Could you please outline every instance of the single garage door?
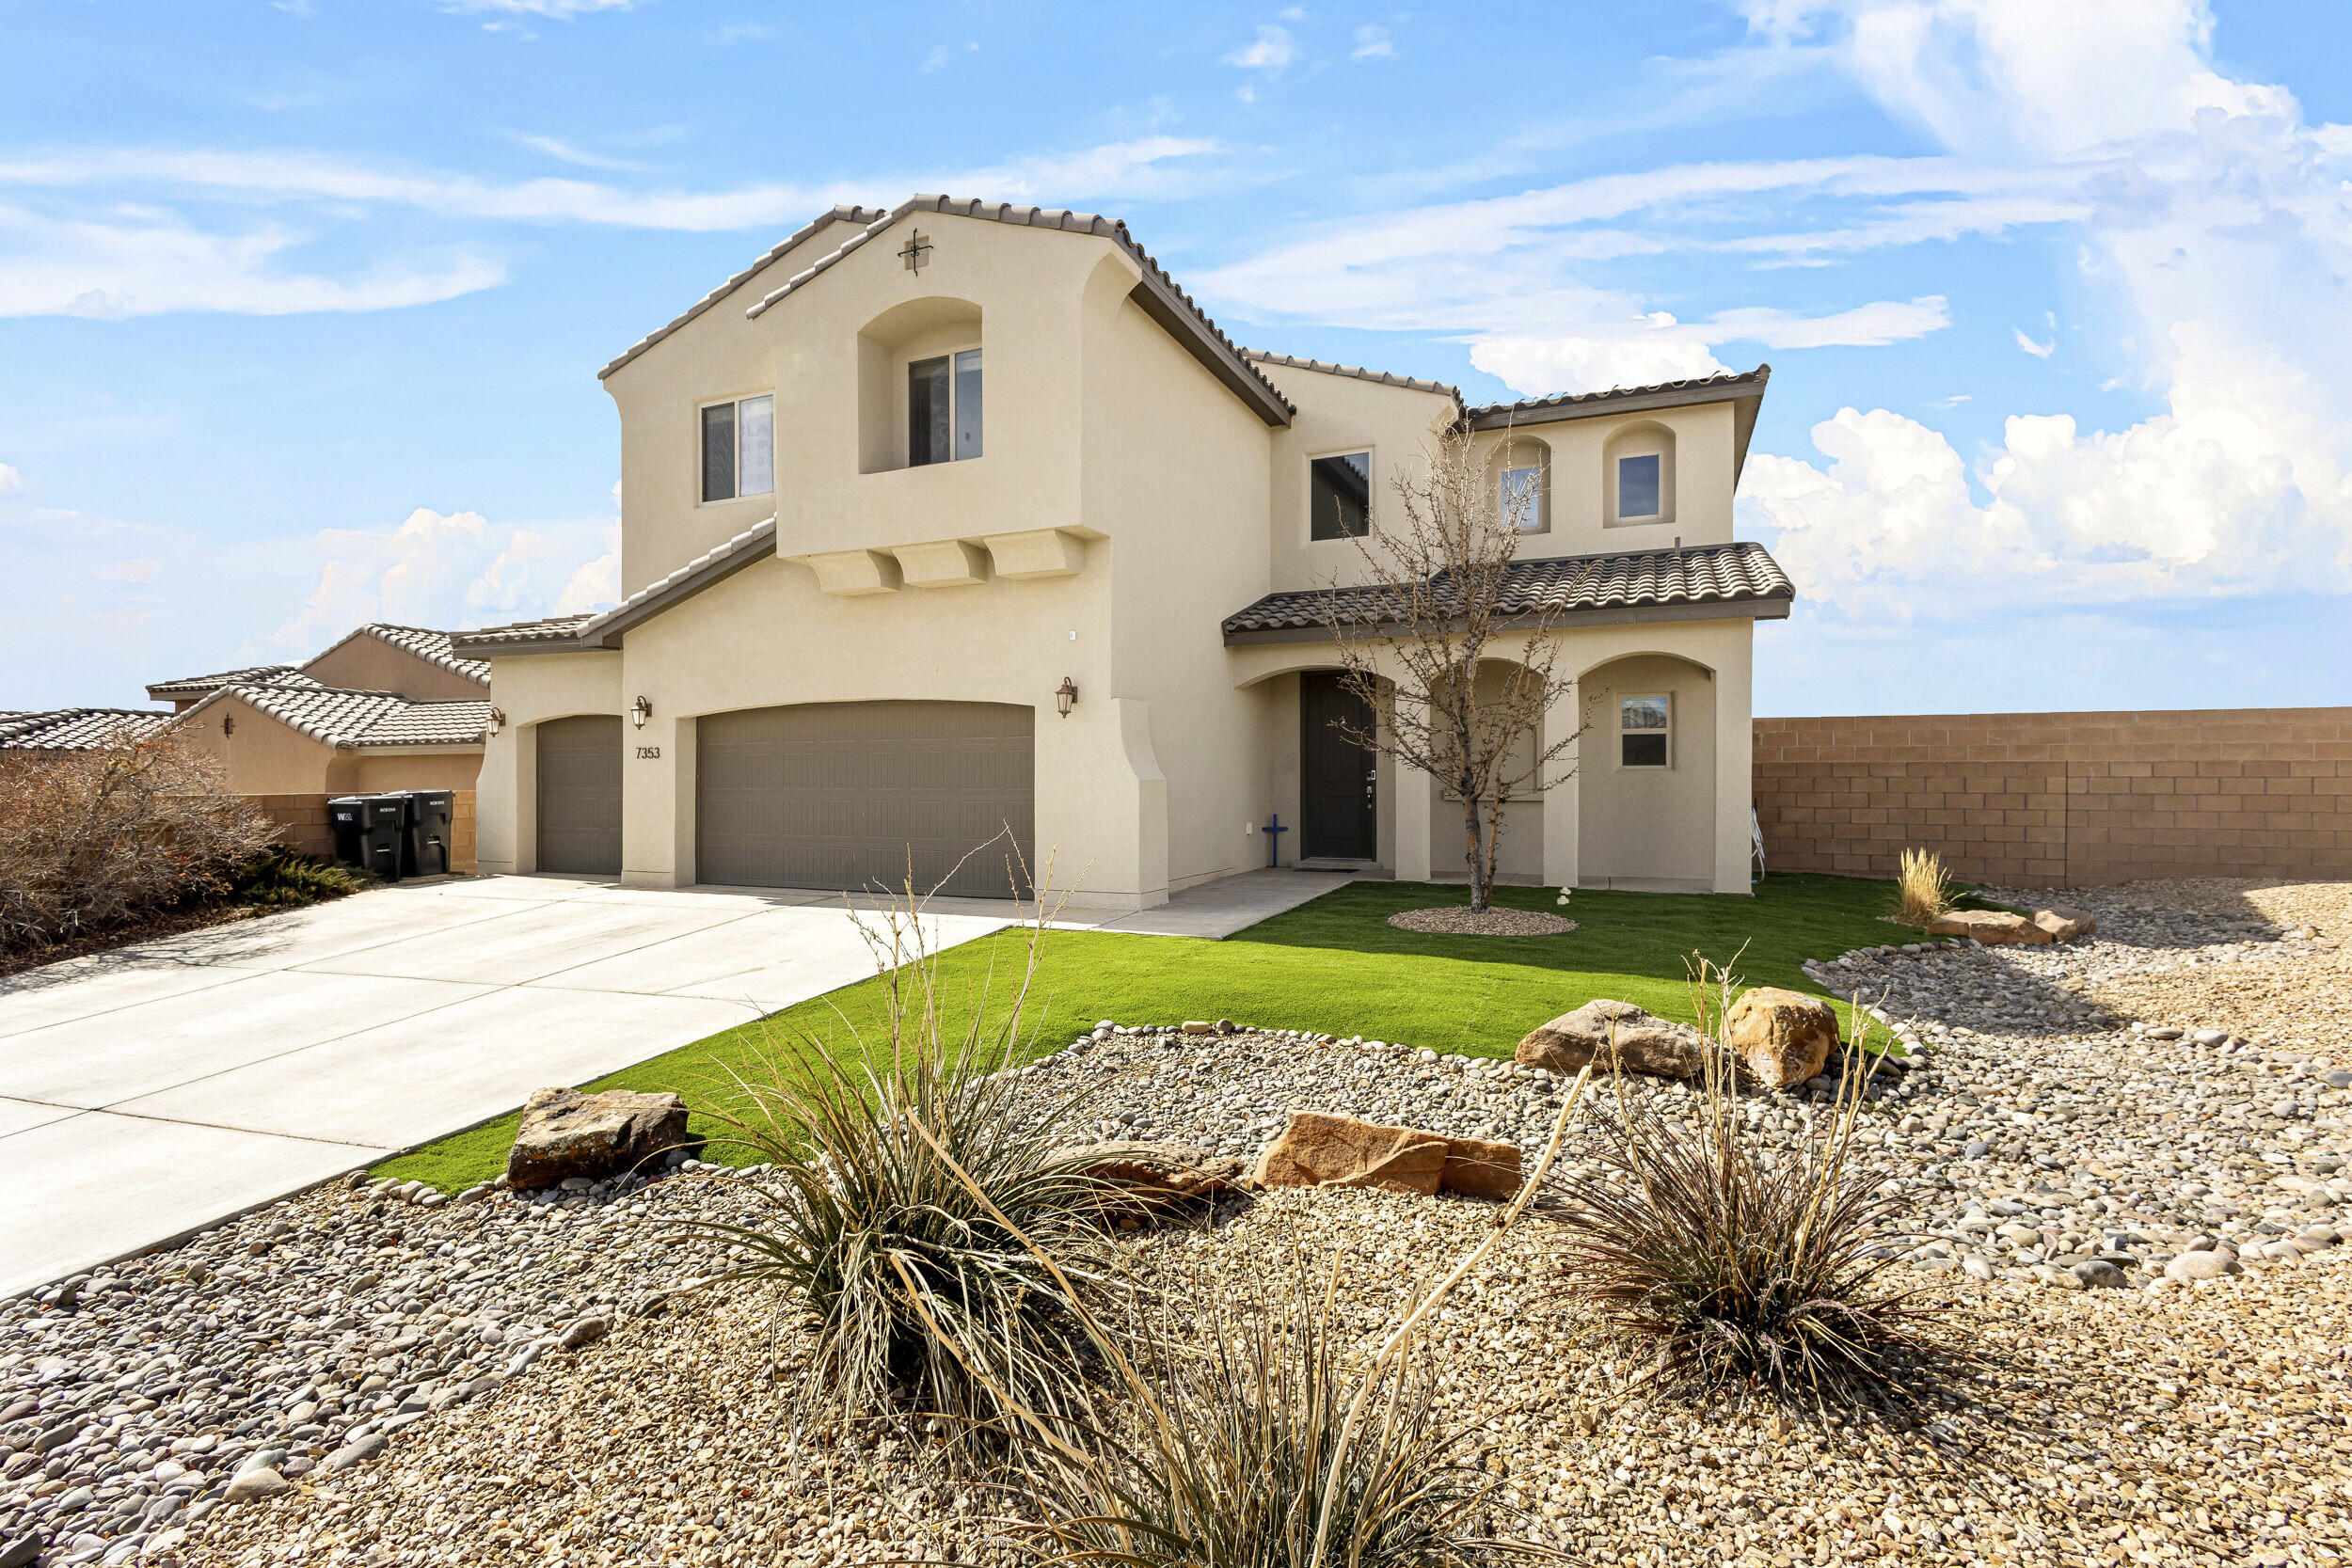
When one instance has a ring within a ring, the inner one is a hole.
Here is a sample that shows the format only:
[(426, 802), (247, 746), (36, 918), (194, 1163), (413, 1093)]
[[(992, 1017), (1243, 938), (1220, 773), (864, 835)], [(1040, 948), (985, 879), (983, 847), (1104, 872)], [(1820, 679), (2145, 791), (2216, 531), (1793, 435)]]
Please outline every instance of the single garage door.
[(698, 879), (707, 883), (840, 890), (901, 888), (911, 871), (918, 893), (1002, 897), (1009, 891), (1005, 846), (970, 852), (1007, 832), (1026, 863), (1033, 840), (1033, 708), (1006, 705), (925, 702), (877, 702), (797, 705), (706, 716), (697, 724)]
[(619, 716), (583, 716), (543, 722), (537, 726), (537, 771), (538, 867), (540, 871), (618, 876), (621, 866), (623, 730)]

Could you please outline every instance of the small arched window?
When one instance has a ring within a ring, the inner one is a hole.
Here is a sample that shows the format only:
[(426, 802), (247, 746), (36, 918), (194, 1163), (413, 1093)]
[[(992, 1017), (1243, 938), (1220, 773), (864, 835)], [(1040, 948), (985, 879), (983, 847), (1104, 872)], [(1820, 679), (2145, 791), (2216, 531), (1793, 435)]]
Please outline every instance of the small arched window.
[(1666, 523), (1675, 520), (1675, 436), (1664, 425), (1641, 422), (1617, 431), (1609, 437), (1604, 450), (1604, 519), (1607, 526), (1641, 526)]
[(1534, 533), (1548, 531), (1550, 524), (1550, 452), (1548, 443), (1534, 437), (1514, 435), (1498, 445), (1487, 466), (1500, 524), (1521, 532)]

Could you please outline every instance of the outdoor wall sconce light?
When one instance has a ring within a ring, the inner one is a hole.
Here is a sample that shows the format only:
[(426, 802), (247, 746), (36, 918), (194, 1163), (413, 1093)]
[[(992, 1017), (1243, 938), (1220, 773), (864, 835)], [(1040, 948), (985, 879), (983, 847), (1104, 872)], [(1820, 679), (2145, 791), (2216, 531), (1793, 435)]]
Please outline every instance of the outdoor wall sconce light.
[(650, 717), (652, 710), (651, 704), (646, 697), (640, 695), (635, 699), (630, 711), (634, 727), (642, 730)]
[(1073, 678), (1066, 676), (1055, 693), (1058, 713), (1065, 718), (1071, 713), (1078, 698), (1078, 689)]
[(494, 706), (489, 709), (485, 721), (485, 734), (487, 737), (495, 738), (506, 723), (506, 717), (501, 708)]
[(222, 734), (226, 736), (233, 735), (233, 714), (224, 714), (222, 725)]

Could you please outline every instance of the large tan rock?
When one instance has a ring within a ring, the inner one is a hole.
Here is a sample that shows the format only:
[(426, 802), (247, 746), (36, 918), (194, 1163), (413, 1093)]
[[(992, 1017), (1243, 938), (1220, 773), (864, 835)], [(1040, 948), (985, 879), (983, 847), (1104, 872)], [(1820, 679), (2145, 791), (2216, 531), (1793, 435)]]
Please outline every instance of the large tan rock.
[(699, 1145), (690, 1145), (687, 1108), (678, 1094), (617, 1090), (587, 1095), (572, 1088), (542, 1088), (530, 1096), (508, 1161), (508, 1177), (515, 1189), (548, 1187), (575, 1175), (594, 1180), (649, 1164), (675, 1148), (692, 1152)]
[(1051, 1160), (1114, 1190), (1105, 1196), (1114, 1206), (1157, 1212), (1195, 1199), (1212, 1198), (1240, 1190), (1248, 1176), (1248, 1163), (1237, 1157), (1213, 1155), (1201, 1148), (1182, 1143), (1125, 1140), (1075, 1147), (1056, 1151)]
[(2022, 914), (2004, 911), (1955, 911), (1932, 920), (1927, 927), (1929, 935), (1963, 936), (1984, 944), (2046, 944), (2053, 941), (2051, 934)]
[(1758, 987), (1744, 992), (1733, 1003), (1724, 1019), (1724, 1037), (1746, 1070), (1756, 1082), (1782, 1089), (1820, 1074), (1839, 1045), (1836, 1010), (1820, 999), (1779, 988)]
[(1333, 1113), (1294, 1112), (1281, 1134), (1262, 1154), (1252, 1180), (1266, 1188), (1323, 1185), (1359, 1186), (1427, 1196), (1445, 1190), (1486, 1198), (1515, 1196), (1519, 1184), (1519, 1150), (1513, 1145), (1449, 1136), (1423, 1130), (1388, 1126)]
[(1559, 1072), (1574, 1072), (1594, 1062), (1601, 1071), (1611, 1067), (1613, 1039), (1617, 1060), (1626, 1070), (1677, 1079), (1696, 1077), (1703, 1071), (1707, 1038), (1695, 1028), (1657, 1017), (1629, 1003), (1600, 998), (1537, 1027), (1520, 1041), (1515, 1053), (1517, 1062)]
[(2033, 924), (2047, 934), (2053, 942), (2063, 942), (2095, 933), (2097, 928), (2095, 918), (2089, 913), (2064, 906), (2054, 905), (2036, 911), (2032, 918)]

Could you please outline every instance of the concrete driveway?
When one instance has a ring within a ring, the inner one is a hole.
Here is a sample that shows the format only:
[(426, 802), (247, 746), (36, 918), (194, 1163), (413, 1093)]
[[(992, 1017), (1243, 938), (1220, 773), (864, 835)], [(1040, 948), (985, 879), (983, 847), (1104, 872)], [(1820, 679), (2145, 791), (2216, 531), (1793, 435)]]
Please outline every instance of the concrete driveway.
[[(77, 959), (0, 982), (0, 1296), (61, 1277), (511, 1109), (540, 1085), (580, 1083), (871, 974), (874, 961), (837, 896), (812, 893), (655, 892), (535, 876), (402, 885), (311, 909)], [(935, 943), (949, 946), (1002, 926), (1005, 914), (977, 906), (931, 917)]]
[[(872, 974), (875, 961), (838, 894), (772, 890), (648, 891), (552, 877), (502, 877), (399, 885), (310, 909), (74, 959), (0, 981), (0, 1297), (72, 1275), (510, 1110), (541, 1085), (580, 1084)], [(1140, 915), (1064, 913), (1057, 927), (1218, 939), (1329, 891), (1347, 878), (1286, 869), (1250, 872), (1190, 890)], [(1022, 916), (1009, 901), (934, 899), (926, 913), (933, 950), (967, 941)]]

